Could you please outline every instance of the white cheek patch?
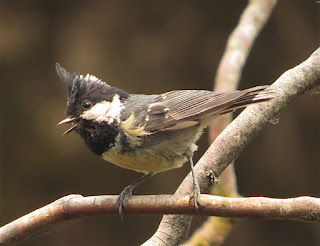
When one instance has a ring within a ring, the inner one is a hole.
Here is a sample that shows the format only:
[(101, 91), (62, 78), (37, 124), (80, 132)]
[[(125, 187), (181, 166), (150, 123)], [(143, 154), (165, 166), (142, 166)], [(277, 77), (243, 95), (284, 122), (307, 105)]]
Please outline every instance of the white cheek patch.
[(93, 120), (93, 121), (101, 123), (101, 122), (105, 122), (109, 124), (113, 123), (115, 121), (120, 122), (120, 118), (121, 110), (123, 109), (123, 105), (120, 100), (119, 95), (115, 95), (112, 101), (111, 102), (107, 101), (103, 101), (96, 104), (90, 109), (83, 112), (83, 113), (79, 116), (85, 120)]
[(93, 107), (88, 110), (84, 111), (80, 116), (82, 118), (86, 120), (90, 120), (99, 121), (97, 122), (108, 120), (107, 118), (107, 114), (110, 109), (110, 105), (111, 103), (107, 101), (103, 101), (94, 105)]

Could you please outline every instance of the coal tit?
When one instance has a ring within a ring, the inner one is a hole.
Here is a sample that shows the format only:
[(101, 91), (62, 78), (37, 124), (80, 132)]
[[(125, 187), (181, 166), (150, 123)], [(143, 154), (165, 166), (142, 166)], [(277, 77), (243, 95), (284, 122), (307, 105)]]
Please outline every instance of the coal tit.
[(156, 173), (180, 167), (189, 160), (193, 176), (194, 192), (193, 196), (196, 208), (199, 208), (197, 199), (200, 191), (194, 172), (194, 165), (192, 159), (193, 154), (197, 149), (196, 143), (205, 128), (218, 116), (252, 104), (267, 101), (273, 98), (267, 86), (260, 86), (244, 90), (228, 92), (215, 92), (203, 90), (177, 90), (157, 95), (150, 95), (130, 94), (120, 89), (111, 86), (94, 76), (88, 74), (84, 76), (77, 73), (70, 73), (56, 63), (57, 74), (67, 87), (67, 97), (66, 118), (58, 124), (72, 123), (72, 127), (67, 130), (64, 134), (74, 131), (82, 137), (87, 147), (94, 153), (100, 156), (105, 160), (121, 167), (144, 173), (142, 177), (125, 188), (118, 197), (119, 210), (120, 216), (126, 207), (126, 203), (132, 194), (132, 190), (142, 182)]

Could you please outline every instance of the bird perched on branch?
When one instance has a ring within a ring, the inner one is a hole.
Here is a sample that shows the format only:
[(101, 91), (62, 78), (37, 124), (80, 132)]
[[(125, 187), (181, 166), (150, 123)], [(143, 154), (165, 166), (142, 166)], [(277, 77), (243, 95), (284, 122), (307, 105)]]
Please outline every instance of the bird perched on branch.
[(180, 167), (186, 162), (190, 162), (193, 179), (194, 190), (192, 197), (195, 202), (195, 207), (198, 208), (198, 197), (200, 189), (194, 173), (193, 154), (197, 149), (196, 143), (205, 128), (217, 117), (248, 105), (267, 101), (273, 98), (268, 86), (259, 86), (244, 90), (228, 92), (215, 92), (203, 90), (176, 90), (157, 95), (130, 94), (120, 89), (111, 86), (94, 76), (88, 74), (84, 76), (77, 73), (70, 73), (56, 63), (57, 74), (67, 87), (67, 98), (66, 119), (62, 120), (59, 125), (69, 123), (73, 125), (64, 134), (74, 131), (82, 137), (87, 147), (94, 153), (100, 156), (105, 160), (121, 167), (144, 173), (142, 177), (125, 188), (118, 197), (119, 213), (122, 214), (128, 200), (132, 194), (132, 190), (141, 183), (156, 173)]

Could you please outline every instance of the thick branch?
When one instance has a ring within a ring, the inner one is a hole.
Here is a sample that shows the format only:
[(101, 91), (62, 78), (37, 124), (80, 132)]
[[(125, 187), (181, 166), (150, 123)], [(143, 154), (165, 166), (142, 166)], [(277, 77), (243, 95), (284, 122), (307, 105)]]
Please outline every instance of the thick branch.
[[(207, 193), (212, 185), (209, 178), (199, 174), (214, 173), (219, 176), (226, 168), (241, 152), (245, 147), (263, 128), (268, 122), (276, 122), (282, 109), (299, 95), (320, 84), (320, 48), (318, 48), (307, 60), (294, 68), (287, 71), (270, 87), (276, 91), (276, 98), (266, 103), (249, 106), (220, 134), (199, 161), (196, 167), (197, 178), (203, 193)], [(143, 245), (178, 245), (187, 235), (192, 218), (191, 216), (183, 216), (164, 216), (158, 229), (154, 235)], [(181, 184), (175, 194), (184, 194), (191, 193), (192, 189), (192, 178), (190, 173)]]
[[(204, 195), (199, 196), (202, 206), (199, 212), (196, 212), (189, 196), (157, 195), (148, 196), (135, 196), (129, 200), (128, 205), (127, 214), (188, 214), (193, 215), (198, 214), (202, 215), (239, 218), (274, 219), (283, 219), (296, 220), (308, 222), (320, 222), (320, 199), (311, 197), (302, 197), (287, 199), (279, 199), (258, 197), (246, 198), (226, 198), (218, 196)], [(80, 195), (71, 195), (62, 198), (52, 203), (34, 211), (0, 228), (0, 245), (12, 243), (28, 237), (42, 229), (80, 217), (103, 214), (114, 215), (118, 215), (118, 207), (116, 203), (117, 196), (99, 196), (83, 197)]]

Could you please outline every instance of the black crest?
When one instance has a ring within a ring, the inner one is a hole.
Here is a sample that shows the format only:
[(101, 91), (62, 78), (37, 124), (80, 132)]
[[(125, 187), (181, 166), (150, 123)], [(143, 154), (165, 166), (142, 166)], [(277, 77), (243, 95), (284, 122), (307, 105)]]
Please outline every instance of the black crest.
[(56, 63), (56, 67), (57, 73), (61, 80), (63, 81), (67, 88), (68, 105), (67, 106), (67, 115), (71, 115), (78, 116), (81, 112), (81, 105), (84, 100), (90, 100), (94, 104), (104, 100), (111, 101), (114, 95), (117, 94), (119, 95), (120, 99), (124, 99), (128, 97), (127, 93), (119, 89), (112, 87), (98, 78), (92, 75), (87, 74), (86, 76), (76, 73), (69, 73), (65, 68), (61, 67), (59, 63)]

